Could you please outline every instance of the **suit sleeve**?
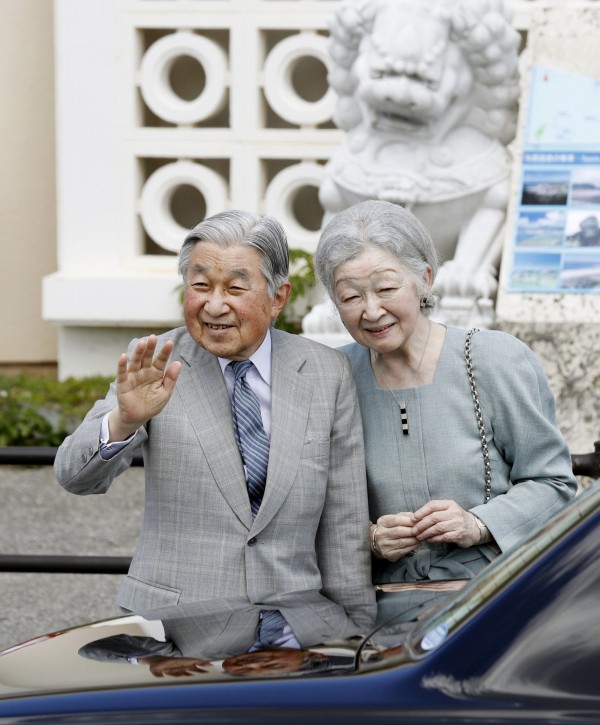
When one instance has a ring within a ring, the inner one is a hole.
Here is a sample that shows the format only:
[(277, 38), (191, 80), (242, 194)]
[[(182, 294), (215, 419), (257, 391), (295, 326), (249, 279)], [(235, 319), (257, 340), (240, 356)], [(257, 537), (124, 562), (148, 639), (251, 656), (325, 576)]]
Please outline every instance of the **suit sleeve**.
[(116, 395), (114, 382), (105, 399), (96, 403), (76, 430), (64, 440), (57, 452), (54, 465), (55, 474), (59, 483), (69, 492), (82, 495), (106, 493), (115, 478), (131, 465), (135, 450), (148, 438), (145, 428), (139, 429), (132, 440), (124, 449), (108, 460), (103, 460), (99, 454), (100, 435), (102, 418), (116, 405)]
[(371, 564), (368, 534), (369, 530), (368, 504), (362, 426), (355, 385), (348, 360), (344, 357), (341, 361), (342, 373), (337, 395), (330, 440), (330, 458), (326, 500), (319, 527), (317, 541), (319, 561), (325, 595), (343, 606), (352, 620), (362, 632), (372, 624), (375, 614), (375, 597), (371, 577)]
[(101, 662), (128, 663), (130, 657), (141, 658), (153, 656), (174, 657), (181, 657), (182, 655), (179, 649), (170, 641), (160, 641), (150, 637), (123, 634), (119, 634), (93, 641), (81, 647), (78, 652), (80, 656)]

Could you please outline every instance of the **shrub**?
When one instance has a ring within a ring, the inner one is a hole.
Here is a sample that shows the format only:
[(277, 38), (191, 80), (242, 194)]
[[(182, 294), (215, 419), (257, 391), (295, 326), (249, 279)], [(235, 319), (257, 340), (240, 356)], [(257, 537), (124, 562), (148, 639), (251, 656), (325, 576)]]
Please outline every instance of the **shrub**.
[(79, 379), (71, 378), (61, 381), (46, 377), (32, 377), (23, 374), (15, 376), (0, 375), (0, 446), (56, 446), (76, 428), (95, 401), (105, 396), (112, 378), (99, 376)]
[(276, 321), (276, 327), (292, 333), (298, 334), (302, 333), (302, 318), (310, 309), (310, 298), (315, 289), (316, 279), (313, 254), (301, 249), (289, 249), (290, 269), (289, 280), (292, 286), (291, 294), (288, 303)]

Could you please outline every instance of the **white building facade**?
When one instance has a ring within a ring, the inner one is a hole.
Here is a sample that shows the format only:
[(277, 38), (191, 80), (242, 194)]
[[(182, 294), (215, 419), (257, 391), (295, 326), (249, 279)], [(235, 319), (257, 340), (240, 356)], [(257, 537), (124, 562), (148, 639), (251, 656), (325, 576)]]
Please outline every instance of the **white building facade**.
[[(340, 142), (342, 133), (330, 122), (336, 100), (327, 85), (327, 26), (338, 0), (55, 0), (58, 270), (43, 280), (43, 318), (58, 325), (58, 361), (60, 377), (114, 373), (117, 358), (131, 338), (182, 324), (176, 254), (187, 231), (201, 219), (226, 208), (241, 208), (277, 216), (288, 232), (290, 246), (315, 251), (322, 214), (317, 197), (323, 166)], [(515, 25), (525, 37), (532, 13), (546, 2), (513, 2)]]
[(322, 213), (316, 197), (323, 165), (339, 142), (340, 132), (330, 123), (335, 99), (327, 84), (327, 22), (335, 3), (324, 0), (134, 0), (55, 0), (58, 222), (58, 271), (43, 280), (43, 316), (59, 326), (59, 376), (113, 373), (116, 359), (132, 337), (181, 325), (180, 281), (176, 272), (176, 255), (188, 230), (204, 217), (227, 208), (241, 208), (274, 215), (286, 226), (290, 246), (314, 251)]

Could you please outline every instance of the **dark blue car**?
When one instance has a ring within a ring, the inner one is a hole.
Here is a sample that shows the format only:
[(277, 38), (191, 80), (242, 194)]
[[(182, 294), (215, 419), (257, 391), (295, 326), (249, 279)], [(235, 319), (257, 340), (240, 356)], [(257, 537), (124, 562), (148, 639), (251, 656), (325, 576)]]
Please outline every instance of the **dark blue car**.
[[(164, 638), (164, 621), (126, 617), (43, 636), (0, 653), (0, 722), (21, 723), (297, 723), (398, 723), (600, 723), (600, 480), (542, 529), (532, 534), (524, 544), (499, 558), (474, 580), (443, 587), (423, 584), (431, 596), (426, 605), (405, 612), (403, 585), (390, 585), (378, 594), (385, 621), (362, 637), (326, 643), (304, 650), (281, 648), (227, 654), (224, 658), (208, 660), (186, 654)], [(194, 612), (185, 612), (181, 630), (194, 633)]]

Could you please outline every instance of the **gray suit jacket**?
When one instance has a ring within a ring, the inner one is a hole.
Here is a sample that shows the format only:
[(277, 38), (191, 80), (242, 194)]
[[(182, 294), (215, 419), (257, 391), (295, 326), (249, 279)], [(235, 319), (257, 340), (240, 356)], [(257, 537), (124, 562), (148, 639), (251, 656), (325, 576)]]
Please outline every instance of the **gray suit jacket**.
[[(117, 602), (123, 608), (146, 615), (156, 608), (217, 598), (242, 597), (265, 608), (288, 607), (290, 597), (302, 606), (308, 605), (340, 635), (340, 618), (347, 619), (347, 635), (369, 626), (374, 615), (374, 599), (370, 584), (370, 556), (368, 542), (368, 512), (362, 430), (354, 383), (348, 360), (343, 354), (304, 338), (272, 329), (272, 421), (269, 466), (264, 498), (256, 519), (252, 519), (243, 468), (234, 433), (230, 403), (217, 359), (193, 341), (185, 328), (179, 328), (159, 337), (159, 345), (170, 339), (176, 343), (170, 360), (180, 360), (183, 367), (172, 397), (165, 409), (137, 432), (133, 442), (108, 462), (98, 455), (100, 420), (116, 403), (114, 384), (105, 400), (97, 402), (76, 431), (60, 447), (54, 466), (61, 486), (76, 494), (105, 493), (116, 476), (130, 465), (134, 450), (141, 445), (145, 464), (146, 494), (144, 521), (130, 571), (119, 592)], [(294, 632), (302, 643), (303, 632)]]

